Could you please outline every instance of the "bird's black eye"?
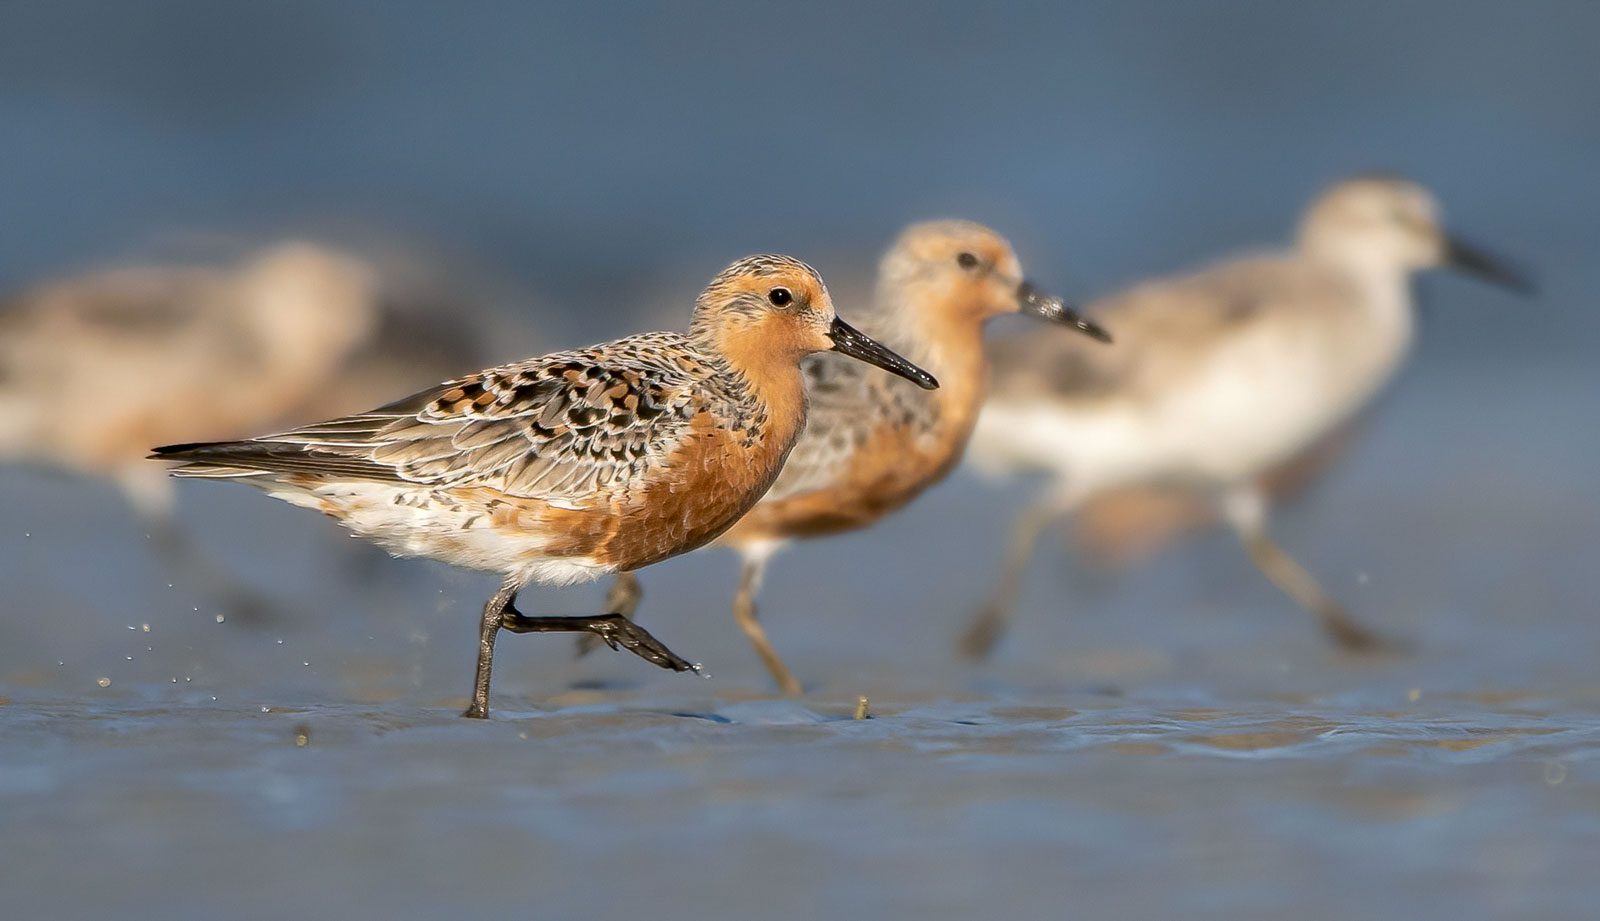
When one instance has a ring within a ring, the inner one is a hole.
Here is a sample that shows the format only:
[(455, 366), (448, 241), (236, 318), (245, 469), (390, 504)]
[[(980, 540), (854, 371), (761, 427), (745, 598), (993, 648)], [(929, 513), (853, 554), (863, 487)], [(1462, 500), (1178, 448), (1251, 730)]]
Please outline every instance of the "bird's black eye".
[(768, 296), (769, 301), (775, 306), (782, 308), (791, 304), (793, 300), (793, 296), (789, 289), (782, 287), (777, 287), (770, 290)]
[(957, 257), (958, 264), (961, 268), (970, 270), (978, 265), (979, 261), (978, 257), (974, 254), (970, 252), (961, 252)]

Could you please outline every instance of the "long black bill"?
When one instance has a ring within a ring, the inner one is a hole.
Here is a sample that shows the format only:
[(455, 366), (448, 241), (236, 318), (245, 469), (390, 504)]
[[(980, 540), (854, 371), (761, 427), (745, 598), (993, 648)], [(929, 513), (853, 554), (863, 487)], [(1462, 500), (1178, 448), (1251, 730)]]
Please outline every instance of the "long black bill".
[(939, 383), (933, 376), (840, 319), (835, 317), (828, 333), (834, 344), (833, 350), (876, 366), (911, 381), (927, 391), (939, 388)]
[(1046, 294), (1027, 281), (1023, 281), (1017, 288), (1016, 296), (1023, 312), (1052, 322), (1071, 327), (1100, 342), (1111, 343), (1113, 338), (1107, 330), (1068, 307), (1061, 298)]
[(1525, 295), (1532, 295), (1535, 291), (1535, 285), (1529, 277), (1503, 260), (1453, 237), (1446, 237), (1445, 265), (1497, 285)]

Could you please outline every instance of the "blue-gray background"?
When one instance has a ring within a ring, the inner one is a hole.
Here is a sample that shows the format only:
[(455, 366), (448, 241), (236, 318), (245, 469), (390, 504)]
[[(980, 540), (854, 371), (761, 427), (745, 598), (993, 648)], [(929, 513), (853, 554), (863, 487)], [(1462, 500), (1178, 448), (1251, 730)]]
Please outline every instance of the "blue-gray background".
[[(1408, 173), (1438, 192), (1454, 225), (1537, 271), (1543, 295), (1530, 303), (1453, 278), (1425, 278), (1426, 322), (1417, 356), (1343, 465), (1280, 524), (1283, 538), (1365, 617), (1418, 642), (1415, 656), (1366, 667), (1338, 661), (1219, 536), (1189, 544), (1110, 585), (1078, 576), (1057, 550), (1031, 577), (1020, 630), (987, 670), (955, 667), (948, 643), (993, 572), (998, 536), (1026, 489), (988, 486), (964, 474), (874, 532), (796, 549), (775, 564), (765, 607), (774, 638), (817, 691), (802, 705), (743, 700), (766, 679), (726, 620), (731, 561), (699, 554), (652, 572), (646, 604), (659, 635), (711, 665), (717, 681), (693, 686), (615, 657), (573, 664), (557, 638), (507, 641), (497, 677), (506, 722), (467, 728), (447, 718), (469, 670), (473, 613), (489, 583), (426, 565), (341, 560), (327, 524), (239, 489), (185, 487), (183, 521), (244, 575), (295, 599), (301, 612), (265, 634), (231, 629), (162, 571), (109, 486), (1, 471), (0, 818), (6, 898), (36, 915), (271, 916), (293, 899), (362, 916), (488, 912), (709, 917), (1060, 915), (1372, 916), (1457, 917), (1495, 911), (1582, 918), (1596, 900), (1600, 497), (1593, 462), (1600, 395), (1600, 3), (1576, 2), (543, 5), (152, 0), (0, 4), (0, 287), (8, 290), (190, 235), (381, 235), (445, 253), (509, 291), (518, 330), (497, 359), (682, 321), (697, 284), (737, 254), (789, 250), (856, 291), (888, 237), (907, 220), (952, 214), (987, 221), (1011, 236), (1033, 275), (1075, 298), (1286, 235), (1302, 202), (1328, 179), (1375, 168)], [(828, 720), (870, 691), (882, 717), (863, 728)], [(549, 610), (584, 610), (596, 594), (538, 593)], [(314, 731), (305, 752), (286, 741), (302, 722)]]

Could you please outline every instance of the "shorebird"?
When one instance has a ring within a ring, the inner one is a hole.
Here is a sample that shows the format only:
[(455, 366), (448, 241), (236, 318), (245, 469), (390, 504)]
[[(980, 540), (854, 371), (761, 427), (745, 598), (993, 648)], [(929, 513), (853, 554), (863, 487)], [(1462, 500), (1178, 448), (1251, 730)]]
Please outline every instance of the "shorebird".
[[(284, 242), (265, 249), (235, 267), (152, 265), (103, 270), (38, 285), (0, 303), (0, 460), (110, 479), (128, 501), (159, 552), (190, 585), (220, 603), (244, 626), (264, 622), (278, 606), (241, 583), (176, 527), (172, 482), (160, 469), (144, 461), (151, 443), (200, 438), (236, 438), (295, 421), (363, 409), (395, 393), (430, 383), (481, 360), (458, 315), (445, 322), (417, 292), (455, 298), (415, 272), (306, 242)], [(63, 382), (92, 382), (96, 396), (62, 411)], [(249, 390), (222, 385), (233, 379), (249, 379)], [(403, 288), (388, 280), (395, 273), (409, 276)]]
[[(307, 243), (285, 243), (266, 250), (235, 271), (201, 267), (150, 266), (110, 270), (42, 285), (0, 304), (0, 460), (36, 464), (111, 478), (142, 518), (160, 532), (169, 527), (174, 495), (168, 478), (144, 460), (150, 444), (200, 437), (239, 437), (287, 421), (286, 413), (309, 400), (380, 326), (371, 268), (356, 260)], [(64, 390), (91, 385), (95, 398), (63, 406)], [(250, 380), (249, 388), (227, 386), (234, 380)]]
[[(1101, 341), (1110, 341), (1102, 330), (1025, 280), (1017, 257), (1004, 237), (976, 223), (950, 220), (913, 224), (900, 235), (880, 262), (874, 312), (863, 319), (863, 328), (946, 382), (937, 392), (927, 393), (834, 355), (817, 355), (804, 364), (812, 409), (803, 435), (772, 490), (717, 542), (738, 552), (743, 562), (733, 615), (784, 694), (800, 695), (802, 686), (776, 652), (757, 617), (756, 598), (768, 560), (782, 546), (795, 539), (831, 535), (864, 528), (903, 506), (941, 479), (958, 463), (982, 399), (985, 368), (981, 329), (988, 318), (1019, 311), (1060, 324)], [(642, 594), (636, 578), (625, 574), (614, 585), (607, 608), (632, 615)], [(594, 643), (582, 636), (580, 652)]]
[(1448, 266), (1516, 290), (1528, 290), (1527, 281), (1500, 262), (1446, 234), (1433, 196), (1414, 182), (1392, 177), (1360, 177), (1337, 183), (1318, 197), (1303, 216), (1295, 245), (1288, 252), (1239, 258), (1191, 274), (1144, 283), (1087, 308), (1119, 336), (1117, 350), (1083, 349), (1069, 337), (1039, 335), (996, 344), (993, 393), (979, 420), (970, 455), (977, 466), (1001, 471), (1038, 470), (1050, 475), (1049, 492), (1017, 521), (998, 587), (962, 638), (961, 650), (972, 658), (988, 654), (1011, 615), (1031, 550), (1044, 530), (1097, 495), (1128, 486), (1175, 484), (1207, 496), (1240, 539), (1254, 565), (1281, 590), (1316, 616), (1325, 632), (1345, 649), (1362, 650), (1383, 646), (1380, 638), (1358, 623), (1270, 536), (1263, 476), (1345, 424), (1399, 369), (1413, 337), (1411, 276), (1421, 270)]
[(421, 556), (502, 575), (502, 585), (483, 608), (474, 689), (465, 717), (486, 718), (494, 645), (498, 632), (587, 632), (669, 670), (697, 668), (618, 613), (572, 617), (527, 617), (515, 608), (516, 594), (530, 582), (564, 585), (643, 567), (706, 544), (732, 525), (771, 487), (806, 423), (806, 395), (799, 362), (814, 351), (832, 350), (875, 365), (931, 390), (939, 385), (932, 376), (839, 319), (820, 275), (786, 255), (742, 258), (717, 275), (698, 298), (688, 334), (647, 333), (588, 348), (556, 353), (467, 375), (371, 411), (247, 441), (178, 445), (155, 449), (154, 458), (182, 462), (171, 471), (179, 476), (239, 479), (293, 504), (319, 510), (398, 556)]

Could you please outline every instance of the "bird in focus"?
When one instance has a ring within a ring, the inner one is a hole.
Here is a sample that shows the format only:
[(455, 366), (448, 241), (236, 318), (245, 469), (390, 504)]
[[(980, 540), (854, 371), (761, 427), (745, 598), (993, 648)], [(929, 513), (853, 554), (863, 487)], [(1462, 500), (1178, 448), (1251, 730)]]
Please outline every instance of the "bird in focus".
[(1316, 618), (1327, 635), (1347, 650), (1372, 650), (1386, 644), (1354, 619), (1270, 536), (1268, 476), (1340, 429), (1399, 370), (1414, 336), (1412, 276), (1421, 270), (1449, 267), (1513, 289), (1527, 291), (1527, 282), (1503, 263), (1446, 234), (1434, 196), (1412, 181), (1388, 176), (1361, 176), (1335, 184), (1315, 199), (1304, 214), (1294, 246), (1285, 252), (1232, 259), (1194, 273), (1151, 281), (1094, 303), (1088, 310), (1118, 335), (1118, 349), (1084, 349), (1073, 337), (1041, 334), (998, 342), (993, 350), (993, 392), (979, 420), (969, 455), (978, 467), (998, 472), (1039, 471), (1048, 475), (1048, 493), (1018, 517), (997, 588), (961, 639), (961, 650), (971, 658), (987, 655), (1009, 622), (1032, 549), (1044, 530), (1100, 495), (1133, 487), (1179, 487), (1206, 499), (1239, 537), (1256, 568)]
[[(1103, 331), (1027, 281), (1010, 243), (994, 231), (970, 221), (947, 220), (915, 224), (903, 231), (881, 260), (873, 310), (862, 319), (864, 329), (945, 382), (932, 394), (833, 354), (816, 355), (803, 365), (812, 405), (804, 433), (776, 483), (760, 502), (716, 542), (740, 553), (742, 572), (733, 607), (734, 618), (785, 695), (800, 695), (802, 684), (778, 655), (757, 617), (756, 600), (768, 560), (791, 540), (832, 535), (865, 528), (902, 507), (945, 476), (959, 461), (982, 399), (986, 368), (981, 336), (987, 319), (1021, 311), (1102, 343), (1110, 340)], [(613, 588), (608, 608), (632, 615), (642, 594), (636, 578), (624, 574)]]
[(790, 256), (762, 255), (739, 260), (717, 275), (698, 298), (688, 333), (650, 333), (519, 362), (460, 377), (377, 409), (246, 441), (175, 445), (156, 449), (158, 459), (178, 462), (174, 475), (240, 480), (292, 504), (318, 510), (397, 555), (426, 557), (502, 576), (502, 584), (481, 612), (477, 667), (468, 717), (486, 718), (494, 647), (498, 632), (587, 632), (671, 671), (696, 668), (618, 613), (575, 617), (527, 616), (515, 608), (516, 595), (531, 582), (560, 586), (645, 566), (704, 545), (737, 521), (772, 485), (805, 425), (806, 397), (799, 362), (811, 353), (830, 349), (879, 366), (932, 390), (937, 380), (839, 319), (820, 275)]

